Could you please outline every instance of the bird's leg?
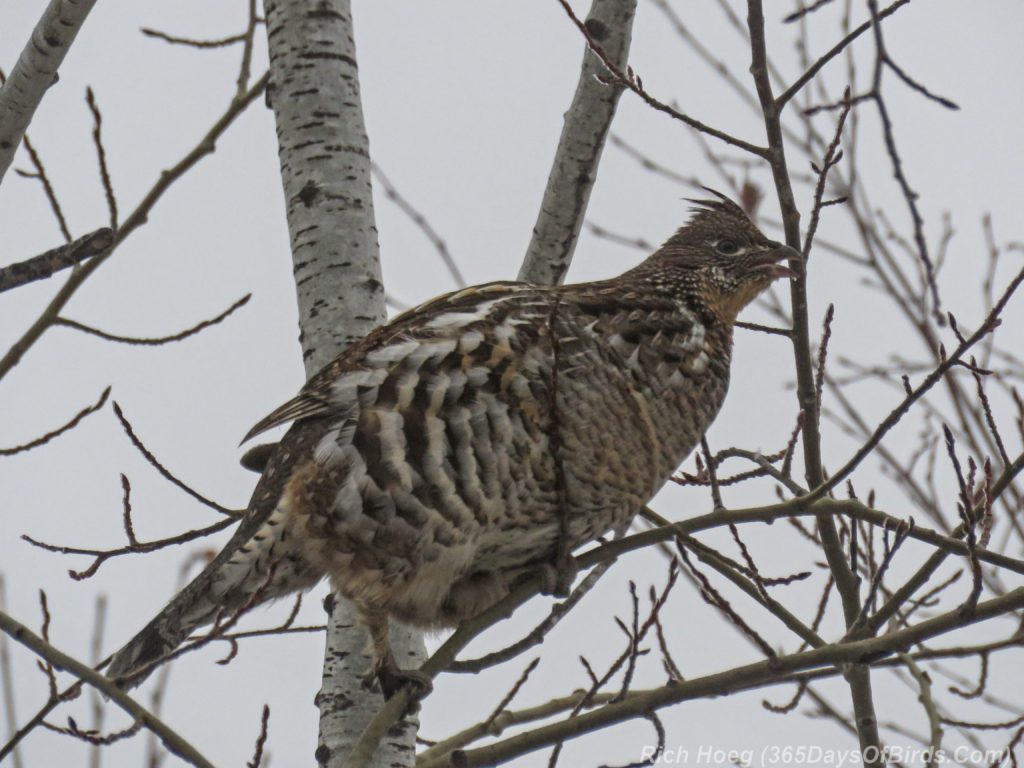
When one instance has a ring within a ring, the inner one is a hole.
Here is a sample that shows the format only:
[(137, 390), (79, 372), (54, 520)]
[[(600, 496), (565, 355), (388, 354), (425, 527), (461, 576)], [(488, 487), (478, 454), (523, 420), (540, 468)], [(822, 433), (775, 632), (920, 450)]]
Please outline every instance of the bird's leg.
[(385, 699), (389, 699), (403, 687), (408, 687), (411, 702), (415, 703), (429, 694), (433, 687), (432, 678), (419, 670), (409, 670), (400, 668), (393, 654), (389, 639), (389, 624), (386, 612), (377, 608), (363, 605), (357, 605), (360, 622), (369, 636), (369, 651), (371, 658), (371, 668), (363, 682), (366, 687), (371, 687), (375, 681), (379, 681)]
[(524, 577), (531, 578), (536, 575), (540, 580), (540, 594), (563, 598), (568, 596), (579, 571), (578, 563), (575, 557), (570, 554), (566, 554), (555, 562), (544, 561), (537, 564), (536, 569), (524, 573)]
[(562, 598), (568, 596), (579, 572), (579, 567), (575, 557), (571, 553), (565, 552), (554, 565), (555, 572), (553, 586), (550, 592), (553, 596)]
[(380, 662), (375, 663), (376, 677), (380, 684), (382, 692), (386, 700), (390, 698), (403, 688), (408, 688), (410, 699), (411, 706), (432, 693), (433, 683), (430, 676), (418, 670), (403, 669), (399, 667), (389, 647), (384, 657)]

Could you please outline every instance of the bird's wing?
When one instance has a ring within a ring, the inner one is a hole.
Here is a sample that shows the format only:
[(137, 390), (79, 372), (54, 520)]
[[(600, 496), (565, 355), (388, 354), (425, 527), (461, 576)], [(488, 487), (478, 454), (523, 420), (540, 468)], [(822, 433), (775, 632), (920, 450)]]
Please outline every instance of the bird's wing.
[(433, 339), (442, 339), (459, 333), (468, 324), (484, 319), (495, 304), (536, 289), (532, 284), (510, 281), (500, 281), (463, 289), (440, 296), (403, 313), (351, 345), (312, 377), (297, 396), (283, 404), (257, 423), (245, 436), (243, 443), (263, 432), (285, 423), (336, 413), (345, 409), (332, 390), (333, 383), (345, 374), (385, 367), (395, 359), (386, 352), (388, 348)]

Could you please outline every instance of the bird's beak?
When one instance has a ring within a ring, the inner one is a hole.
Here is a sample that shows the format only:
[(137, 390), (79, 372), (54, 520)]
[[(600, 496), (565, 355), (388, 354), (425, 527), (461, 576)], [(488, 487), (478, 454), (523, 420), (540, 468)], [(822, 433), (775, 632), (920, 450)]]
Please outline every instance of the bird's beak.
[(796, 266), (801, 262), (802, 257), (800, 252), (787, 245), (776, 243), (774, 248), (756, 255), (751, 266), (752, 271), (767, 273), (772, 279), (780, 277), (794, 278), (798, 276), (798, 272), (783, 262), (788, 262)]

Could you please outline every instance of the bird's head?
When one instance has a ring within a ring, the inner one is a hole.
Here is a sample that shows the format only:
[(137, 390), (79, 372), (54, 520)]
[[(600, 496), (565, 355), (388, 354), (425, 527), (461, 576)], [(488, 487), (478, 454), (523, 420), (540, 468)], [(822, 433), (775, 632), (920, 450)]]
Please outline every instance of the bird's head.
[(720, 193), (709, 189), (718, 198), (709, 200), (690, 200), (697, 206), (689, 222), (678, 230), (649, 260), (648, 279), (654, 278), (662, 287), (680, 291), (686, 299), (695, 300), (726, 322), (732, 323), (739, 312), (779, 277), (794, 277), (797, 273), (785, 263), (800, 260), (800, 254), (795, 249), (766, 237), (751, 221), (740, 207)]

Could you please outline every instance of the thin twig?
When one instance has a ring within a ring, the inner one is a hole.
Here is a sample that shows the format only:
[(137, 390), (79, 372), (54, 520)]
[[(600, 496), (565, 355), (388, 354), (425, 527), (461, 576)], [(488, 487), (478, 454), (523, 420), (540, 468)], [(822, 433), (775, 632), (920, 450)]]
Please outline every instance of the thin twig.
[(852, 42), (876, 23), (888, 17), (905, 5), (909, 4), (910, 0), (897, 0), (876, 15), (873, 19), (862, 24), (849, 33), (827, 52), (818, 59), (812, 66), (781, 94), (777, 97), (776, 102), (779, 110), (785, 105), (811, 81), (826, 64), (849, 47)]
[(973, 690), (966, 691), (956, 686), (949, 686), (948, 691), (964, 699), (975, 699), (981, 696), (985, 690), (988, 677), (989, 665), (989, 652), (983, 652), (978, 654), (980, 665), (979, 675), (977, 684)]
[(84, 408), (62, 426), (26, 443), (9, 448), (0, 448), (0, 456), (10, 456), (36, 448), (49, 442), (55, 438), (75, 428), (83, 419), (101, 409), (105, 404), (112, 388), (108, 386), (104, 390), (97, 401), (93, 404)]
[(483, 728), (488, 729), (506, 709), (527, 681), (540, 662), (540, 657), (537, 657), (529, 663), (508, 693), (502, 699), (492, 712), (483, 722)]
[(270, 713), (269, 705), (264, 704), (262, 712), (260, 730), (255, 745), (253, 757), (247, 764), (247, 768), (260, 768), (262, 761), (264, 749), (268, 733), (268, 725)]
[(236, 99), (244, 99), (251, 75), (251, 66), (256, 26), (260, 20), (257, 13), (257, 5), (256, 0), (248, 0), (248, 25), (243, 37), (243, 48), (236, 88)]
[(380, 183), (386, 196), (415, 224), (433, 245), (456, 285), (464, 288), (467, 284), (466, 280), (451, 254), (445, 241), (436, 231), (423, 214), (418, 211), (397, 189), (376, 163), (371, 163), (371, 169), (374, 175)]
[(238, 309), (248, 303), (252, 294), (246, 294), (221, 313), (212, 318), (204, 320), (184, 330), (169, 336), (155, 337), (132, 337), (112, 334), (65, 317), (59, 317), (54, 321), (55, 325), (63, 326), (89, 334), (110, 341), (132, 345), (145, 346), (157, 346), (180, 341), (197, 334), (209, 327), (219, 324)]
[(86, 100), (93, 117), (93, 129), (92, 134), (98, 162), (100, 175), (107, 203), (111, 229), (116, 231), (118, 226), (118, 208), (107, 161), (106, 151), (102, 139), (102, 115), (91, 87), (86, 88)]
[[(701, 450), (706, 464), (706, 471), (714, 509), (719, 510), (725, 509), (722, 499), (715, 468), (715, 463), (710, 450), (705, 436), (702, 436), (700, 443)], [(697, 454), (697, 461), (700, 462), (700, 454)], [(699, 470), (697, 474), (701, 474)]]
[(651, 107), (672, 117), (697, 130), (759, 157), (766, 157), (767, 150), (714, 128), (691, 117), (658, 100), (645, 90), (639, 76), (629, 66), (624, 72), (612, 62), (599, 43), (595, 40), (586, 26), (575, 14), (567, 0), (557, 0), (563, 9), (587, 41), (590, 48), (601, 60), (610, 74), (612, 84), (620, 85), (635, 93)]
[(201, 49), (211, 49), (227, 47), (236, 44), (245, 42), (246, 33), (239, 34), (213, 40), (202, 40), (175, 36), (150, 28), (141, 28), (140, 31), (143, 35), (175, 45), (181, 45)]
[(137, 436), (132, 426), (125, 416), (119, 404), (115, 401), (112, 406), (117, 417), (130, 441), (143, 456), (163, 477), (182, 490), (190, 496), (204, 505), (222, 514), (232, 518), (237, 518), (240, 514), (237, 510), (233, 510), (223, 506), (199, 493), (174, 475), (151, 453)]
[(43, 188), (44, 194), (57, 221), (60, 230), (68, 244), (73, 240), (66, 219), (54, 188), (49, 178), (41, 159), (32, 142), (26, 133), (23, 139), (23, 144), (35, 169), (35, 173), (26, 173), (15, 170), (18, 175), (27, 178), (34, 178), (38, 180)]
[(556, 603), (545, 618), (537, 626), (521, 639), (497, 651), (488, 653), (478, 658), (453, 661), (446, 670), (455, 673), (476, 673), (519, 656), (527, 650), (542, 643), (547, 635), (592, 589), (612, 564), (611, 562), (598, 565), (585, 576), (565, 600)]
[(802, 7), (783, 18), (783, 23), (791, 23), (801, 19), (805, 16), (818, 10), (822, 7), (834, 1), (832, 0), (817, 0), (808, 6)]
[(89, 729), (83, 730), (79, 728), (76, 721), (69, 715), (67, 727), (60, 727), (45, 721), (40, 724), (48, 730), (80, 740), (92, 746), (91, 755), (100, 754), (100, 748), (104, 747), (134, 736), (140, 731), (143, 725), (140, 721), (136, 721), (127, 728), (105, 734), (96, 729)]
[(128, 546), (106, 550), (89, 549), (49, 544), (25, 535), (20, 536), (23, 540), (36, 547), (60, 554), (83, 555), (93, 556), (94, 562), (83, 571), (68, 570), (68, 575), (75, 580), (83, 580), (92, 577), (106, 560), (123, 555), (147, 553), (161, 549), (186, 543), (214, 534), (237, 523), (237, 518), (228, 517), (206, 528), (194, 529), (172, 537), (150, 541), (138, 541)]

